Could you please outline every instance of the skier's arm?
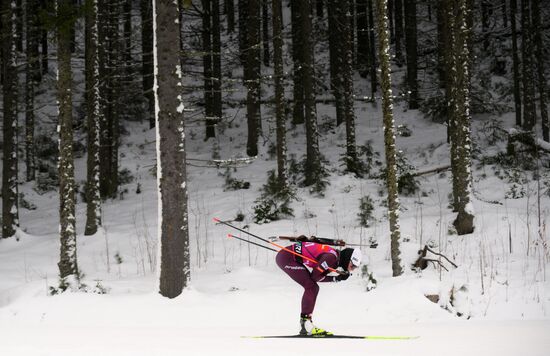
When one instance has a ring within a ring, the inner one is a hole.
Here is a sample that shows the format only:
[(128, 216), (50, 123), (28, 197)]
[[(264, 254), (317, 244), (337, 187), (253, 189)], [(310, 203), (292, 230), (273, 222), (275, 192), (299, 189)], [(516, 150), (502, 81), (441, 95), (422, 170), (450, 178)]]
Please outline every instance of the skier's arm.
[(319, 256), (317, 266), (313, 270), (311, 274), (311, 278), (316, 282), (334, 282), (336, 277), (326, 276), (330, 272), (330, 268), (337, 268), (337, 257), (332, 254), (324, 253)]

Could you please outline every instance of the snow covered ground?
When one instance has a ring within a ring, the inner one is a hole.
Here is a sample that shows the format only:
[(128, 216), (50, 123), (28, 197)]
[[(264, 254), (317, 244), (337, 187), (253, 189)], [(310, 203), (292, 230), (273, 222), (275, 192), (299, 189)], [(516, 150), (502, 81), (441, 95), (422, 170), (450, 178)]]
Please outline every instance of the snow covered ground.
[[(268, 144), (261, 147), (261, 155), (252, 163), (231, 171), (233, 177), (251, 182), (251, 189), (223, 192), (224, 169), (198, 167), (205, 162), (189, 161), (189, 213), (193, 269), (191, 287), (173, 301), (157, 295), (156, 182), (150, 172), (155, 158), (154, 132), (138, 124), (131, 126), (121, 148), (121, 168), (128, 168), (136, 180), (124, 186), (123, 200), (107, 201), (103, 206), (104, 230), (94, 236), (83, 236), (85, 204), (80, 201), (77, 215), (79, 265), (90, 293), (68, 293), (49, 297), (49, 286), (57, 286), (58, 236), (58, 198), (56, 192), (38, 195), (29, 183), (21, 186), (27, 200), (37, 205), (37, 210), (21, 210), (19, 239), (0, 240), (0, 355), (421, 355), (550, 355), (550, 332), (549, 231), (538, 232), (538, 206), (532, 177), (523, 185), (526, 195), (520, 199), (503, 199), (512, 186), (495, 176), (495, 167), (474, 165), (476, 229), (471, 236), (452, 235), (453, 214), (448, 207), (449, 173), (420, 176), (421, 192), (413, 197), (402, 197), (401, 230), (404, 238), (403, 255), (407, 266), (416, 259), (417, 250), (428, 244), (454, 261), (458, 268), (445, 264), (449, 272), (431, 266), (418, 274), (408, 269), (403, 277), (392, 278), (389, 257), (389, 235), (380, 181), (340, 174), (339, 159), (343, 151), (344, 127), (321, 137), (321, 149), (330, 163), (331, 183), (324, 198), (312, 196), (303, 187), (298, 190), (300, 200), (293, 204), (295, 218), (262, 225), (252, 223), (252, 207), (268, 171), (276, 166), (267, 153)], [(242, 212), (250, 231), (261, 236), (302, 234), (343, 239), (350, 243), (378, 242), (378, 248), (362, 248), (379, 287), (367, 292), (367, 281), (357, 273), (346, 282), (322, 285), (313, 319), (318, 325), (339, 334), (395, 336), (420, 336), (413, 340), (352, 340), (246, 339), (241, 336), (289, 334), (297, 333), (301, 289), (275, 266), (273, 252), (225, 238), (230, 229), (213, 224), (212, 217), (229, 220)], [(419, 171), (448, 164), (448, 147), (445, 141), (445, 127), (427, 121), (414, 112), (404, 111), (398, 103), (395, 113), (397, 124), (406, 124), (412, 131), (411, 137), (398, 137), (398, 146)], [(358, 105), (358, 145), (372, 139), (372, 147), (383, 157), (380, 112), (369, 105)], [(244, 127), (233, 126), (219, 140), (222, 158), (243, 157), (245, 149)], [(189, 158), (209, 160), (211, 155), (202, 142), (202, 127), (189, 125), (187, 134)], [(368, 194), (374, 201), (376, 221), (368, 228), (359, 228), (357, 220), (359, 197)], [(304, 139), (297, 129), (289, 133), (289, 152), (304, 152)], [(541, 224), (548, 224), (550, 200), (545, 194), (541, 201)], [(85, 159), (79, 159), (76, 165), (79, 182), (85, 178)], [(485, 152), (496, 149), (479, 138), (477, 142)], [(327, 107), (319, 105), (320, 118), (331, 113)], [(439, 295), (439, 303), (430, 302), (424, 295)], [(474, 122), (475, 131), (479, 137), (479, 122)]]

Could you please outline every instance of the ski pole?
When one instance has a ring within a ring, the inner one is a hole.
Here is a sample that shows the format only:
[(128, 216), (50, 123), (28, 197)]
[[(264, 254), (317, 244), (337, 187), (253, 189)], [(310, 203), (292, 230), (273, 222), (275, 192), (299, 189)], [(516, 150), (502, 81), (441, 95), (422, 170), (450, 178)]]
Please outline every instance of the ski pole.
[[(268, 242), (271, 244), (283, 250), (292, 254), (300, 257), (316, 264), (318, 264), (318, 260), (317, 262), (316, 260), (303, 255), (289, 249), (285, 247), (272, 242)], [(335, 269), (328, 267), (328, 270), (335, 273), (342, 274), (341, 272)], [(236, 235), (228, 234), (228, 236), (239, 239)], [(323, 272), (323, 269), (319, 267), (316, 268), (321, 272)], [(278, 252), (278, 251), (268, 248), (271, 250)], [(247, 241), (243, 239), (242, 239), (240, 240)]]
[(242, 241), (258, 246), (263, 248), (266, 249), (276, 252), (278, 252), (278, 251), (272, 248), (265, 246), (259, 244), (254, 242), (250, 241), (244, 239), (231, 234), (228, 234), (228, 237), (231, 238), (235, 238)]
[[(261, 237), (239, 228), (233, 225), (221, 220), (217, 218), (213, 218), (214, 221), (235, 229), (256, 238), (260, 240), (275, 246), (290, 253), (303, 258), (311, 262), (318, 264), (318, 261), (303, 255), (295, 252), (283, 246), (277, 244)], [(328, 266), (328, 270), (336, 273), (341, 274), (343, 273), (339, 271)], [(233, 237), (235, 237), (235, 235), (229, 234)], [(318, 267), (316, 267), (320, 270), (323, 270)]]

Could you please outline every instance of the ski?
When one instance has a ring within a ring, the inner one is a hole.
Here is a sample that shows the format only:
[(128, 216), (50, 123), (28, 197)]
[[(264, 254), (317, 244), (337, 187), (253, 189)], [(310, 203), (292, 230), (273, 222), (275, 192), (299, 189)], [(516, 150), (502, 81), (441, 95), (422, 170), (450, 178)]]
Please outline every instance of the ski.
[(254, 336), (242, 336), (242, 338), (264, 339), (273, 338), (289, 338), (320, 339), (357, 339), (380, 340), (410, 340), (419, 338), (419, 336), (386, 336), (368, 335), (364, 336), (352, 335), (341, 335), (337, 334), (329, 335), (276, 335)]

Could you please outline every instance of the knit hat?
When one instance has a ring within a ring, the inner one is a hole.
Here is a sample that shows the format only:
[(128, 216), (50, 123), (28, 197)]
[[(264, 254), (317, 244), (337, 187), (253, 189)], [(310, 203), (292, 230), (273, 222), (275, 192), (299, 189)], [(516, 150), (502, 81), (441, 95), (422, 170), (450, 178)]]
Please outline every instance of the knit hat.
[(350, 261), (353, 265), (357, 267), (361, 264), (362, 254), (360, 250), (361, 249), (345, 248), (340, 253), (339, 266), (345, 269), (346, 271)]

